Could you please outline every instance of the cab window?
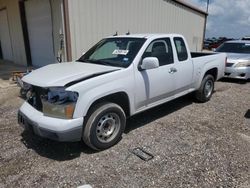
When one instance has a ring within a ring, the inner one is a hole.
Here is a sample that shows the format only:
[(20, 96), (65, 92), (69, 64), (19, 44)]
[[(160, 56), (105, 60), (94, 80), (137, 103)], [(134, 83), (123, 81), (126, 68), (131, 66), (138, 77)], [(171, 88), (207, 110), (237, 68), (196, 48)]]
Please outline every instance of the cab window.
[(188, 59), (188, 55), (186, 47), (184, 41), (181, 37), (175, 37), (174, 40), (175, 45), (177, 53), (178, 59), (180, 61), (184, 61)]
[(171, 64), (174, 62), (173, 57), (173, 53), (171, 43), (169, 38), (164, 38), (162, 39), (158, 39), (151, 42), (145, 51), (142, 57), (144, 58), (147, 57), (154, 57), (158, 58), (159, 62), (159, 66), (168, 65), (166, 64)]

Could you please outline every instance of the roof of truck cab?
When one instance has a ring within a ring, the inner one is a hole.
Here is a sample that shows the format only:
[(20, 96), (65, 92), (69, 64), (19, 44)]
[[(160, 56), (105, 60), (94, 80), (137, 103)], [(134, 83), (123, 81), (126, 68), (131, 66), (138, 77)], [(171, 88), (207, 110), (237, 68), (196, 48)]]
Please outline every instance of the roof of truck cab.
[(147, 34), (134, 34), (124, 35), (110, 36), (106, 38), (145, 38), (147, 39), (153, 37), (170, 37), (177, 36), (181, 36), (180, 34), (176, 34), (172, 33), (170, 34), (164, 33), (166, 34), (162, 33), (147, 33), (149, 34), (145, 33)]

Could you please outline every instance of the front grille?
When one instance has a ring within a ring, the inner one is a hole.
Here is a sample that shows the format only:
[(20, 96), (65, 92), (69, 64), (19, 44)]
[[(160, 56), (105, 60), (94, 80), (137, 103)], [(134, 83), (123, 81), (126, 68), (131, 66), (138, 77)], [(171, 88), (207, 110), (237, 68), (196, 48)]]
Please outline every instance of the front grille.
[(31, 89), (32, 95), (28, 100), (27, 100), (30, 105), (32, 105), (36, 110), (37, 108), (37, 110), (42, 112), (43, 107), (41, 99), (41, 96), (43, 96), (47, 94), (48, 90), (37, 86), (32, 86), (32, 91)]
[(226, 67), (232, 67), (234, 64), (235, 63), (226, 63)]

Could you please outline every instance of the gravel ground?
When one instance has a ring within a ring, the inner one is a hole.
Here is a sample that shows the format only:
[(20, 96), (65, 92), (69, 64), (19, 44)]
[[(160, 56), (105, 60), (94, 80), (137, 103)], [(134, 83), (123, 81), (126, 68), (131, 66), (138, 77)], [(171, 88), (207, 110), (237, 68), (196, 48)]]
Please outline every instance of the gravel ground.
[[(186, 96), (130, 118), (123, 138), (117, 145), (105, 151), (99, 152), (94, 152), (81, 143), (62, 143), (36, 138), (25, 132), (17, 123), (17, 111), (23, 101), (18, 96), (18, 88), (11, 85), (0, 83), (0, 120), (0, 187), (75, 187), (89, 183), (93, 187), (193, 187), (231, 187), (250, 188), (250, 82), (244, 83), (233, 80), (225, 80), (216, 83), (216, 90), (211, 100), (203, 104), (193, 102), (191, 96)], [(130, 153), (129, 148), (141, 147), (154, 155), (153, 159), (147, 162)]]

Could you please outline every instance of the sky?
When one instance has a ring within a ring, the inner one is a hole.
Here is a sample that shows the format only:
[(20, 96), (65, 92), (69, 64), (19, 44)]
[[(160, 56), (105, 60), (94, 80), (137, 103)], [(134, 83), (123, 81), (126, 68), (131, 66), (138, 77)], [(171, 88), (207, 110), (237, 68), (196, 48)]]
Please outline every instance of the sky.
[[(210, 0), (208, 11), (209, 14), (207, 22), (206, 33), (206, 38), (210, 37), (221, 37), (236, 38), (240, 38), (244, 36), (250, 36), (250, 0)], [(186, 0), (186, 1), (203, 10), (206, 11), (207, 5), (207, 0)]]

